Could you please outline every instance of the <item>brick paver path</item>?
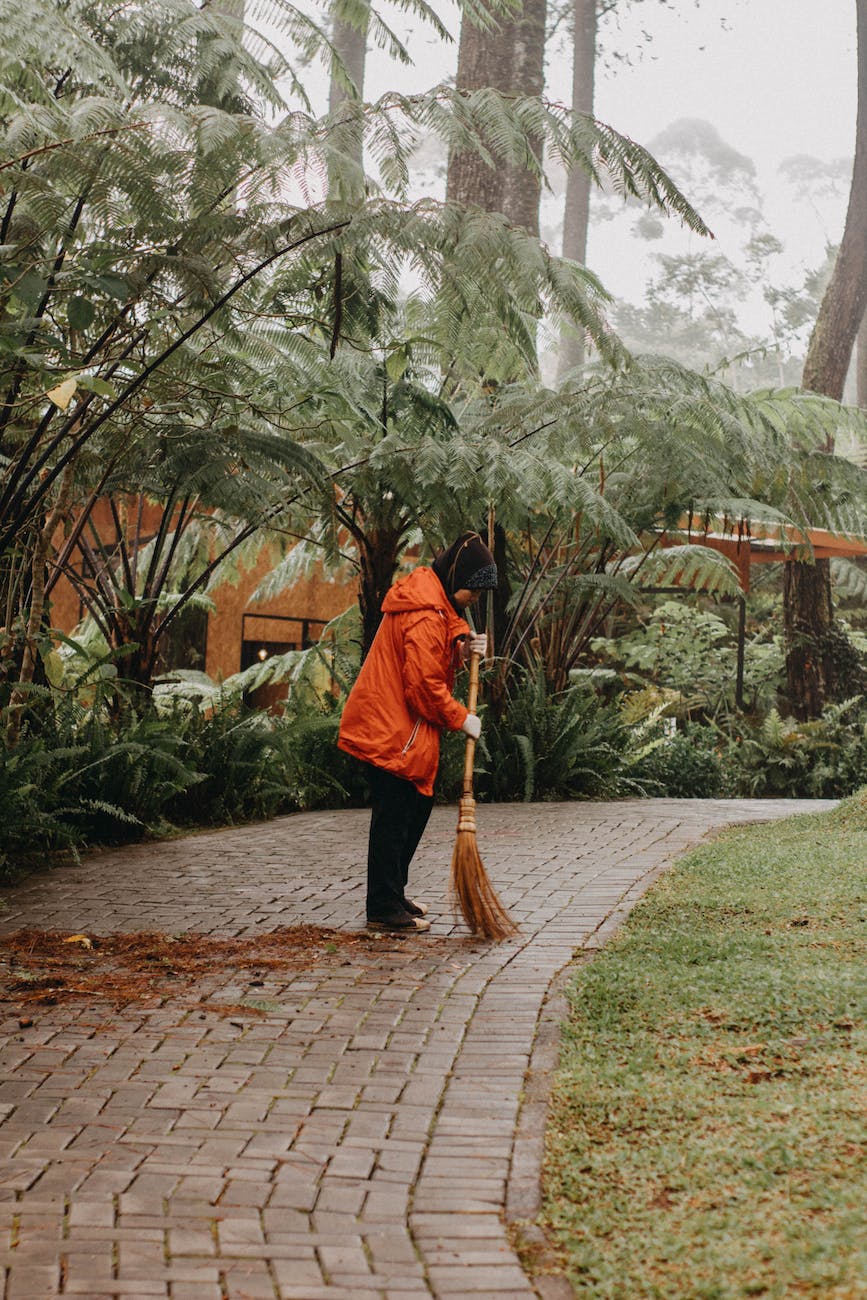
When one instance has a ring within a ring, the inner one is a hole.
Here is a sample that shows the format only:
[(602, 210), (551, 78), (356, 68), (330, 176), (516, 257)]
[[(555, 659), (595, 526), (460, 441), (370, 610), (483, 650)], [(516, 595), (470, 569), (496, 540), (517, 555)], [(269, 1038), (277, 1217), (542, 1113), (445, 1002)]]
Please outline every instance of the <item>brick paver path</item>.
[[(322, 958), (301, 973), (213, 972), (198, 1003), (187, 996), (114, 1010), (87, 1002), (40, 1009), (32, 1028), (21, 1029), (7, 1002), (0, 1072), (0, 1293), (4, 1300), (56, 1297), (169, 1297), (173, 1300), (417, 1300), (422, 1296), (505, 1300), (555, 1294), (555, 1283), (528, 1282), (510, 1245), (508, 1220), (532, 1219), (536, 1209), (545, 1102), (545, 1053), (537, 1046), (541, 1011), (552, 979), (579, 949), (598, 945), (667, 862), (713, 827), (819, 808), (817, 803), (658, 800), (597, 804), (507, 805), (479, 809), (479, 844), (487, 868), (521, 928), (520, 938), (496, 947), (470, 940), (454, 923), (444, 898), (456, 813), (437, 809), (414, 868), (412, 887), (437, 917), (431, 936), (373, 941)], [(363, 875), (367, 814), (354, 812), (299, 815), (262, 825), (103, 853), (7, 892), (0, 931), (29, 925), (72, 932), (155, 929), (241, 936), (300, 922), (358, 930), (363, 921)], [(215, 999), (241, 1006), (237, 1015), (217, 1014)]]

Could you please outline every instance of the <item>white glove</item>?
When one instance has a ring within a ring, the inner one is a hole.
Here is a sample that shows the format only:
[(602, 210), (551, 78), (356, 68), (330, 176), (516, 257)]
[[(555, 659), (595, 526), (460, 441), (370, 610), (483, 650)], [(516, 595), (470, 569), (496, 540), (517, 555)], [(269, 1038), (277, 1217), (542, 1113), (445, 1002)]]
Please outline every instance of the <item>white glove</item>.
[(488, 640), (486, 633), (472, 633), (465, 639), (465, 655), (468, 660), (472, 654), (477, 654), (483, 661), (487, 654)]
[(478, 716), (469, 712), (462, 726), (462, 731), (468, 735), (472, 740), (477, 741), (481, 733), (481, 722)]

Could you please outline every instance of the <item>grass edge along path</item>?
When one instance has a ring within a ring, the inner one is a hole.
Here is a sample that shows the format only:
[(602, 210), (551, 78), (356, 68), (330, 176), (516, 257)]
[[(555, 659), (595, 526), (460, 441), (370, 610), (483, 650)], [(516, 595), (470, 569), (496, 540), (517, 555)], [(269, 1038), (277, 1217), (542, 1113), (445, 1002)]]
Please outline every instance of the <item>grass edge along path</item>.
[(626, 1300), (725, 1300), (753, 1296), (855, 1300), (867, 1291), (867, 790), (828, 813), (726, 832), (687, 855), (641, 900), (615, 938), (570, 981), (559, 1069), (555, 1077), (547, 1131), (542, 1221), (576, 1295)]

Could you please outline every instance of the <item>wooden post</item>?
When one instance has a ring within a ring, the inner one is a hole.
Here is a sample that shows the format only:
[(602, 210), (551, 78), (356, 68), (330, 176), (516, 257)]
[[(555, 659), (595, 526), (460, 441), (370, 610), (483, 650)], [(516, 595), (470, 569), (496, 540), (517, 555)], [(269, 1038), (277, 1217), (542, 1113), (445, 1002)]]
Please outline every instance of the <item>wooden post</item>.
[(737, 709), (744, 710), (744, 698), (743, 694), (744, 680), (745, 651), (746, 615), (746, 595), (741, 595), (738, 599), (738, 621), (735, 702)]

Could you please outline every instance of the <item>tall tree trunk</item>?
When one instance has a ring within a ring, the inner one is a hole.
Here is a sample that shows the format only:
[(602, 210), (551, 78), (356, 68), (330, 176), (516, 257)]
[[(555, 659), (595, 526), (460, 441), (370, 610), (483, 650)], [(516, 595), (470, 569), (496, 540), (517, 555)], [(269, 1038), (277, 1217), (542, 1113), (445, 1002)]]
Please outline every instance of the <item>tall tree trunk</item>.
[[(351, 84), (347, 86), (343, 77), (332, 71), (329, 92), (329, 113), (334, 114), (346, 100), (363, 100), (368, 29), (366, 23), (361, 27), (351, 25), (337, 16), (333, 22), (332, 41), (335, 51)], [(363, 133), (359, 122), (346, 132), (342, 144), (343, 156), (354, 164), (357, 172), (351, 183), (354, 189), (360, 189), (363, 181)], [(336, 171), (332, 165), (329, 169), (329, 191), (334, 192), (336, 188)]]
[[(485, 32), (473, 24), (465, 13), (462, 18), (456, 84), (460, 91), (474, 91), (488, 86), (509, 94), (511, 75), (511, 26), (507, 25)], [(447, 177), (447, 200), (477, 206), (487, 211), (502, 212), (504, 203), (502, 168), (489, 165), (476, 154), (468, 151), (450, 154)]]
[(829, 560), (820, 560), (814, 563), (791, 562), (784, 564), (784, 629), (786, 648), (786, 665), (790, 705), (796, 717), (804, 720), (819, 717), (833, 685), (833, 660), (829, 635), (833, 621)]
[[(525, 0), (522, 11), (514, 20), (506, 21), (494, 31), (484, 31), (473, 25), (465, 14), (462, 20), (457, 75), (457, 89), (470, 92), (488, 86), (510, 96), (540, 96), (544, 85), (544, 44), (546, 0)], [(524, 227), (536, 236), (539, 232), (539, 203), (541, 188), (539, 177), (526, 167), (496, 162), (491, 167), (473, 153), (463, 152), (450, 155), (446, 196), (450, 200), (503, 214), (512, 224)], [(536, 147), (537, 157), (541, 158), (541, 140)]]
[(329, 112), (333, 113), (346, 98), (363, 98), (366, 58), (367, 30), (353, 26), (341, 19), (335, 19), (332, 34), (332, 43), (337, 54), (352, 85), (351, 90), (336, 75), (332, 75), (330, 82), (329, 103)]
[[(574, 0), (574, 37), (572, 99), (572, 114), (592, 114), (594, 109), (594, 93), (597, 31), (597, 0)], [(591, 187), (591, 178), (584, 168), (575, 165), (568, 174), (565, 198), (562, 255), (582, 264), (586, 261)], [(557, 376), (559, 382), (569, 372), (581, 366), (584, 360), (584, 338), (579, 329), (566, 324), (561, 335)]]
[(370, 531), (359, 543), (360, 569), (358, 591), (358, 600), (362, 623), (362, 660), (366, 657), (382, 618), (381, 604), (393, 582), (403, 537), (402, 529)]
[[(857, 30), (858, 101), (854, 168), (844, 232), (832, 276), (821, 304), (808, 347), (801, 387), (841, 401), (856, 338), (867, 307), (867, 0), (856, 0)], [(802, 719), (816, 717), (834, 693), (833, 661), (825, 649), (832, 626), (833, 614), (829, 560), (820, 560), (811, 565), (799, 562), (787, 563), (784, 590), (788, 697), (795, 716)]]
[[(470, 92), (490, 86), (505, 95), (522, 97), (541, 96), (544, 86), (544, 61), (546, 0), (525, 0), (520, 14), (492, 31), (483, 31), (471, 23), (465, 13), (462, 20), (456, 84), (459, 90)], [(492, 167), (472, 152), (451, 153), (448, 165), (447, 200), (503, 214), (509, 222), (539, 236), (540, 176), (525, 167), (498, 164), (496, 156)], [(505, 627), (505, 602), (509, 589), (507, 553), (503, 530), (497, 525), (494, 538), (500, 585), (494, 599), (494, 632), (497, 645)], [(502, 694), (495, 694), (494, 709), (502, 708)], [(541, 162), (542, 141), (538, 141), (533, 149)]]
[[(541, 97), (544, 89), (544, 54), (545, 48), (546, 0), (524, 0), (521, 14), (511, 23), (511, 93), (524, 97)], [(504, 168), (503, 180), (504, 190), (504, 214), (512, 224), (526, 229), (538, 237), (539, 231), (539, 208), (541, 192), (541, 182), (538, 174), (520, 165), (510, 164)], [(543, 145), (540, 138), (532, 143), (533, 152), (541, 166)]]
[(856, 337), (867, 307), (867, 0), (856, 0), (857, 23), (858, 99), (854, 166), (848, 207), (843, 235), (831, 278), (824, 295), (809, 343), (802, 379), (804, 388), (841, 400)]

